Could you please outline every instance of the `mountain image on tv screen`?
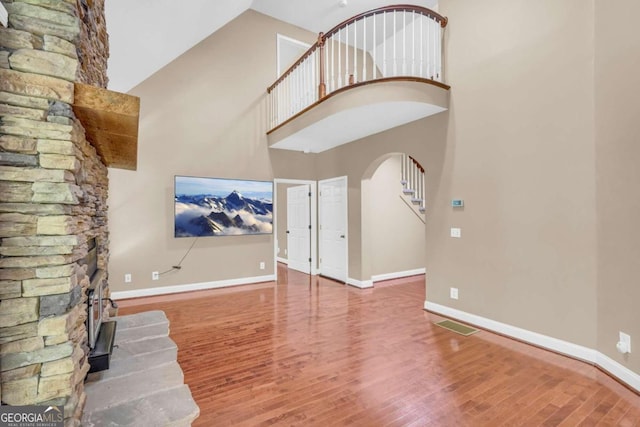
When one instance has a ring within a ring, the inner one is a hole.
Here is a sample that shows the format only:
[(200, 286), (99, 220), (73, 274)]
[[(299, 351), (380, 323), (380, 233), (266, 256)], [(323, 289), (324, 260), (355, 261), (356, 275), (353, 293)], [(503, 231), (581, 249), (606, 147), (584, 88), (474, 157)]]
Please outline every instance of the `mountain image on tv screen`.
[(236, 180), (228, 179), (175, 176), (175, 237), (189, 237), (258, 234), (271, 234), (273, 229), (273, 184), (269, 181)]

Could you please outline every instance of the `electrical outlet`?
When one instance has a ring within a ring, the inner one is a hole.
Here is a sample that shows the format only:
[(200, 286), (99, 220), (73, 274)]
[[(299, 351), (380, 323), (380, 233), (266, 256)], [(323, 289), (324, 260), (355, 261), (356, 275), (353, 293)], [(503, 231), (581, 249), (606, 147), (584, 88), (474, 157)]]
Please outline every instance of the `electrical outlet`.
[(461, 238), (461, 229), (459, 228), (451, 228), (450, 231), (450, 236), (454, 238)]
[(264, 270), (265, 268), (265, 262), (260, 262), (259, 266), (260, 270)]
[(458, 292), (458, 288), (452, 288), (454, 287), (450, 288), (450, 298), (453, 299), (458, 300), (459, 296)]
[(132, 275), (129, 273), (128, 273), (124, 275), (124, 282), (127, 283), (131, 283), (132, 281)]
[(627, 334), (622, 332), (619, 332), (619, 342), (621, 342), (625, 344), (626, 346), (626, 351), (627, 353), (631, 353), (631, 340), (630, 335)]
[(155, 271), (153, 272), (152, 273), (152, 280), (159, 280), (159, 272)]

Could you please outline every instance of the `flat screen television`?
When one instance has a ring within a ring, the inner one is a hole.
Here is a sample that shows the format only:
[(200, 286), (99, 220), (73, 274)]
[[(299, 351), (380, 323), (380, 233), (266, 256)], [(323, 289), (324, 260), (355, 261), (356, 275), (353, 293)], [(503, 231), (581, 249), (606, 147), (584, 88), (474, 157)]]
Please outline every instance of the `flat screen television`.
[(273, 183), (269, 181), (246, 180), (202, 177), (175, 176), (174, 195), (175, 210), (174, 223), (174, 237), (193, 237), (216, 236), (270, 234), (273, 232)]

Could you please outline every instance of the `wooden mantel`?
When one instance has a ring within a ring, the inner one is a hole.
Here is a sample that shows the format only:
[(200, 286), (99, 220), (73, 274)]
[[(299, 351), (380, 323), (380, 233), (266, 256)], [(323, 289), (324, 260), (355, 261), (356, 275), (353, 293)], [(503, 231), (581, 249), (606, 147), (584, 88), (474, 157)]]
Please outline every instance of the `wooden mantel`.
[(75, 91), (73, 109), (76, 116), (85, 128), (87, 140), (95, 147), (98, 153), (108, 167), (131, 170), (137, 170), (137, 152), (140, 99), (137, 97), (80, 83), (75, 83)]

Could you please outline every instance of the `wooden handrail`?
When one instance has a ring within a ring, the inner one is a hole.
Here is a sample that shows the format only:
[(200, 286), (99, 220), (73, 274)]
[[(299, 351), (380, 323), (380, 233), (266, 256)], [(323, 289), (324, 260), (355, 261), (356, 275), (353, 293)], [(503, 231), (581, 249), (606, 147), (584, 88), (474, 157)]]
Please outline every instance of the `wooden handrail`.
[(346, 26), (351, 23), (367, 17), (385, 12), (402, 11), (412, 11), (419, 12), (433, 19), (437, 22), (439, 22), (442, 28), (446, 27), (449, 19), (428, 8), (414, 5), (401, 4), (399, 5), (392, 5), (370, 10), (350, 18), (335, 26), (329, 31), (325, 33), (324, 38), (326, 39), (339, 31)]
[[(329, 31), (325, 33), (320, 32), (318, 39), (304, 54), (281, 75), (272, 85), (267, 88), (268, 94), (308, 57), (312, 54), (315, 49), (323, 47), (326, 39), (339, 31), (348, 24), (370, 16), (386, 12), (397, 11), (414, 11), (419, 12), (439, 22), (442, 28), (446, 27), (449, 18), (443, 16), (436, 12), (428, 8), (414, 5), (401, 4), (382, 7), (367, 11), (350, 18), (335, 26)], [(324, 79), (320, 78), (321, 85), (324, 85)], [(320, 67), (321, 73), (323, 73), (323, 67)]]
[(409, 158), (413, 163), (420, 171), (420, 172), (424, 173), (425, 171), (424, 167), (414, 158), (411, 156), (409, 156)]

